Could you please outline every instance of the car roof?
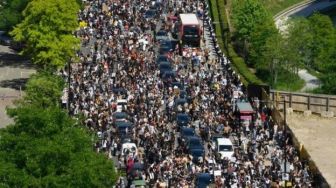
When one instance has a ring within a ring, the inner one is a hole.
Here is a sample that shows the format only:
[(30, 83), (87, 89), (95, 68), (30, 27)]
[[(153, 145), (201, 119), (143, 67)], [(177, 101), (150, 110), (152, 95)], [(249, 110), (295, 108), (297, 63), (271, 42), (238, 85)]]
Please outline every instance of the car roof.
[(201, 138), (197, 136), (192, 136), (191, 138), (190, 136), (188, 140), (190, 141), (193, 140), (200, 140), (201, 142)]
[(116, 121), (115, 124), (117, 127), (131, 127), (132, 125), (132, 123), (131, 122), (121, 121)]
[(194, 154), (199, 153), (197, 154), (202, 153), (204, 152), (204, 149), (200, 149), (199, 148), (195, 149), (191, 149), (190, 152), (192, 154)]
[(165, 65), (169, 65), (170, 67), (171, 63), (168, 61), (161, 61), (159, 64), (159, 66)]
[(189, 118), (189, 115), (185, 113), (179, 113), (176, 115), (180, 117), (183, 116), (188, 116)]
[(217, 138), (217, 141), (218, 145), (232, 145), (232, 143), (230, 139), (226, 138)]
[(128, 114), (124, 112), (114, 112), (113, 115), (113, 117), (118, 118), (123, 118), (128, 116)]
[(184, 131), (196, 131), (192, 128), (183, 126), (182, 128), (181, 126), (181, 130)]

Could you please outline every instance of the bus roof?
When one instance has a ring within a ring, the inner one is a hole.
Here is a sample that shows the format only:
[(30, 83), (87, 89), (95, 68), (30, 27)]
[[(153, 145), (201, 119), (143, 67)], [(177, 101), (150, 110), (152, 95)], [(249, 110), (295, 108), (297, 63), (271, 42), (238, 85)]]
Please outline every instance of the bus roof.
[(196, 16), (196, 14), (180, 14), (180, 20), (181, 18), (182, 25), (199, 25), (199, 22)]

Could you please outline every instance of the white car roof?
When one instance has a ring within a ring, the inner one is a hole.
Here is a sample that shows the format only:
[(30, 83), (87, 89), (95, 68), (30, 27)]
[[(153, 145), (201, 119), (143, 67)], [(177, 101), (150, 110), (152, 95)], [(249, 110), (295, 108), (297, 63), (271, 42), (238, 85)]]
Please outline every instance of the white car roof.
[(218, 145), (233, 145), (230, 139), (226, 138), (217, 138), (217, 141)]

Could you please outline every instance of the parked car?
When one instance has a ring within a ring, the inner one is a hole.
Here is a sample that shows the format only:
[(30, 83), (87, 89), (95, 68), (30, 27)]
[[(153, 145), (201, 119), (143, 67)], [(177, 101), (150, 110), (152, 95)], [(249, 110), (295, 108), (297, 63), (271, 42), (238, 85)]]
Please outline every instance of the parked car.
[(114, 112), (112, 116), (113, 116), (113, 120), (114, 122), (117, 121), (127, 121), (129, 119), (127, 113), (123, 112)]
[(163, 74), (168, 71), (172, 71), (172, 68), (170, 63), (168, 62), (162, 62), (159, 64), (160, 76), (161, 78)]
[(213, 143), (212, 148), (216, 153), (220, 154), (221, 159), (222, 159), (226, 158), (231, 159), (234, 153), (234, 150), (233, 145), (230, 139), (228, 138), (216, 138), (214, 141), (214, 145)]
[(127, 136), (129, 131), (133, 128), (133, 126), (131, 122), (123, 121), (116, 121), (114, 124), (117, 130), (120, 137), (122, 138)]
[(183, 140), (183, 142), (188, 139), (188, 138), (196, 135), (195, 132), (196, 131), (192, 128), (188, 127), (181, 127), (180, 132), (180, 138), (182, 142)]
[(176, 116), (176, 121), (179, 128), (185, 126), (187, 126), (190, 121), (190, 118), (188, 114), (182, 113), (178, 113)]
[(204, 153), (205, 153), (203, 149), (193, 149), (189, 150), (189, 154), (192, 156), (192, 161), (197, 164), (201, 163), (202, 161), (203, 163)]
[(126, 157), (130, 155), (135, 156), (137, 156), (138, 152), (138, 151), (137, 147), (135, 143), (125, 143), (123, 144), (122, 145), (121, 156)]
[(163, 30), (159, 30), (156, 34), (155, 36), (155, 40), (157, 41), (168, 40), (169, 38), (169, 36), (167, 32)]
[(201, 138), (197, 136), (191, 136), (193, 137), (189, 137), (186, 141), (187, 145), (186, 143), (186, 148), (190, 153), (190, 151), (195, 149), (204, 150), (204, 148)]
[(212, 181), (213, 179), (211, 175), (212, 174), (206, 173), (200, 173), (196, 175), (195, 182), (195, 187), (198, 188), (206, 188), (214, 181)]
[(122, 111), (127, 110), (127, 99), (120, 99), (118, 100), (117, 101), (117, 112), (124, 112)]

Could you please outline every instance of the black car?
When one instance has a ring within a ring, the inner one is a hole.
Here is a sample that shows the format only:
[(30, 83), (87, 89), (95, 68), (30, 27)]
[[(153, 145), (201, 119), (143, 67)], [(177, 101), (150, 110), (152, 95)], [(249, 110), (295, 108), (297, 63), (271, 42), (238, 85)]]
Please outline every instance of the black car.
[(169, 56), (163, 55), (158, 55), (156, 59), (156, 63), (159, 64), (161, 62), (170, 62), (169, 58), (167, 57)]
[(187, 126), (190, 121), (190, 118), (188, 114), (182, 113), (178, 113), (176, 116), (176, 120), (178, 127), (180, 127)]
[(147, 20), (154, 19), (156, 17), (156, 13), (157, 13), (155, 9), (151, 9), (147, 10), (144, 14), (144, 18)]
[(212, 179), (213, 179), (211, 174), (207, 173), (200, 173), (196, 175), (195, 182), (195, 187), (198, 188), (206, 188), (212, 183)]
[(176, 107), (179, 105), (184, 106), (185, 104), (189, 104), (188, 103), (187, 99), (183, 98), (179, 98), (175, 99), (175, 104), (174, 102), (175, 106)]
[(167, 71), (163, 73), (161, 79), (164, 81), (162, 82), (166, 82), (170, 80), (174, 80), (176, 76), (176, 75), (175, 71), (171, 70), (173, 71)]
[(122, 138), (127, 137), (129, 131), (133, 128), (133, 124), (131, 122), (121, 121), (116, 121), (114, 124), (117, 130), (120, 137)]
[(156, 34), (155, 36), (155, 40), (158, 41), (166, 40), (169, 39), (168, 33), (167, 32), (163, 30), (159, 30)]
[(161, 78), (163, 74), (168, 71), (172, 71), (172, 68), (170, 63), (168, 62), (162, 62), (159, 64), (160, 76)]
[(181, 127), (180, 131), (180, 135), (181, 141), (185, 141), (186, 140), (190, 137), (195, 136), (195, 130), (193, 128), (187, 127)]
[(192, 161), (197, 164), (203, 161), (204, 156), (204, 152), (205, 153), (203, 149), (192, 149), (188, 151), (190, 152), (189, 153), (192, 157)]
[(165, 55), (173, 51), (173, 47), (171, 41), (167, 40), (162, 40), (161, 42), (160, 40), (159, 49), (159, 54), (164, 55)]

